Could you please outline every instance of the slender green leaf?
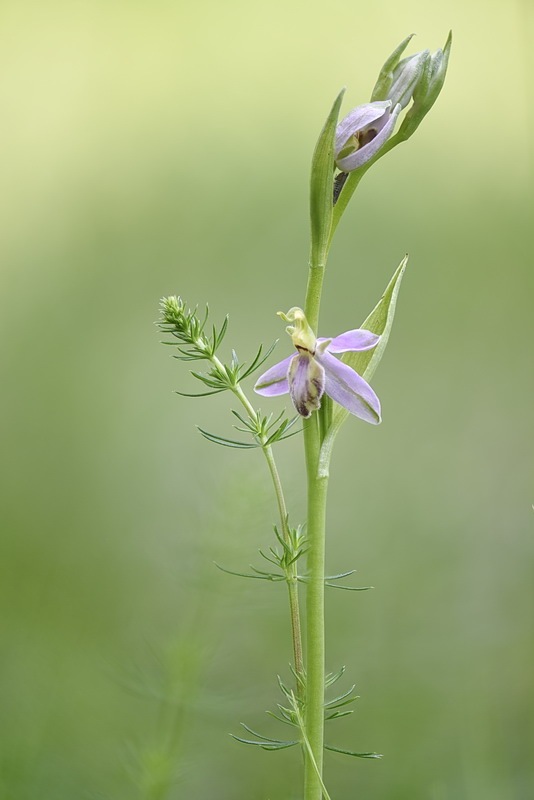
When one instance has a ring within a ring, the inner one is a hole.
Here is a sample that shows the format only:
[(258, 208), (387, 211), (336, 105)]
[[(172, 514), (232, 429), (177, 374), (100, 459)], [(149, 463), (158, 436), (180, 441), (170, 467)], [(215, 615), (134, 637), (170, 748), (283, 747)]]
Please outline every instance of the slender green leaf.
[[(361, 696), (353, 696), (351, 697), (347, 697), (343, 700), (341, 700), (337, 703), (329, 703), (324, 706), (330, 711), (331, 711), (356, 702)], [(349, 691), (353, 692), (354, 687)]]
[(390, 88), (393, 81), (393, 72), (399, 63), (401, 57), (414, 35), (415, 34), (409, 34), (390, 55), (382, 67), (371, 96), (371, 101), (386, 100)]
[(326, 716), (325, 719), (327, 721), (338, 719), (352, 714), (355, 712), (352, 710), (345, 710), (347, 711), (337, 712), (333, 712), (333, 713)]
[(287, 740), (278, 740), (271, 737), (265, 737), (254, 730), (244, 723), (240, 723), (243, 728), (249, 733), (257, 737), (258, 739), (269, 742), (271, 744), (283, 744), (285, 745), (289, 743)]
[(342, 677), (346, 671), (346, 667), (342, 666), (336, 673), (328, 673), (325, 677), (325, 689), (332, 685)]
[[(342, 702), (352, 694), (356, 687), (354, 683), (347, 691), (331, 700), (324, 702), (325, 708), (333, 708), (337, 706), (335, 704)], [(359, 699), (359, 696), (356, 696), (352, 699)]]
[(311, 247), (312, 256), (311, 260), (314, 265), (324, 264), (325, 256), (329, 241), (333, 210), (334, 152), (334, 146), (335, 134), (339, 112), (345, 89), (342, 89), (334, 103), (320, 135), (313, 155), (310, 186)]
[(175, 393), (181, 396), (186, 397), (193, 398), (209, 396), (213, 395), (218, 394), (226, 390), (222, 388), (218, 389), (212, 391), (200, 393), (189, 393), (181, 392), (176, 390)]
[[(271, 573), (252, 574), (248, 573), (244, 573), (227, 569), (223, 567), (216, 562), (213, 562), (218, 569), (223, 572), (230, 575), (252, 579), (275, 581), (285, 580), (285, 576), (275, 576)], [(250, 568), (254, 569), (253, 567)]]
[[(379, 302), (361, 326), (363, 328), (377, 334), (382, 338), (374, 349), (368, 351), (347, 353), (341, 359), (369, 381), (381, 360), (388, 342), (395, 314), (397, 300), (403, 275), (408, 261), (408, 256), (405, 256), (393, 276)], [(338, 406), (335, 411), (342, 411), (346, 417), (349, 412)]]
[(329, 582), (330, 581), (325, 581), (325, 586), (332, 588), (350, 591), (364, 591), (369, 590), (375, 588), (371, 586), (359, 587), (352, 587)]
[(208, 432), (197, 426), (197, 428), (203, 437), (213, 443), (232, 448), (243, 449), (253, 449), (259, 447), (259, 445), (240, 442), (239, 441), (227, 439)]
[[(243, 380), (249, 376), (263, 364), (269, 357), (274, 350), (279, 340), (277, 339), (268, 349), (266, 353), (262, 356), (263, 347), (261, 344), (252, 362), (241, 375), (241, 380)], [(246, 365), (244, 364), (240, 367), (244, 369)]]
[(325, 744), (324, 747), (327, 750), (354, 757), (363, 758), (380, 758), (383, 756), (377, 753), (371, 752), (355, 752)]
[(260, 747), (265, 750), (278, 750), (288, 748), (300, 743), (298, 740), (285, 742), (281, 744), (278, 744), (275, 742), (257, 741), (245, 739), (235, 735), (230, 734), (231, 737), (240, 743), (252, 745)]
[(349, 571), (332, 575), (326, 575), (324, 579), (327, 580), (333, 581), (334, 580), (343, 579), (341, 578), (347, 577), (355, 573), (357, 571), (354, 569), (349, 570)]
[(279, 716), (277, 715), (273, 712), (268, 710), (266, 714), (278, 721), (285, 724), (295, 727), (295, 723), (288, 718), (284, 718), (283, 716)]
[(286, 581), (287, 579), (285, 575), (279, 575), (274, 573), (270, 573), (260, 570), (259, 570), (251, 565), (251, 569), (260, 577), (266, 580), (274, 582)]

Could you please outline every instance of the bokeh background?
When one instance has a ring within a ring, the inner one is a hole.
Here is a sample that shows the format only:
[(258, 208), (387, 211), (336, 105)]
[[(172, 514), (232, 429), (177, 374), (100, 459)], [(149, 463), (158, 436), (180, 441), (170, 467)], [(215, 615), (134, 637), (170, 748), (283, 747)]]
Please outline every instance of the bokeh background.
[[(153, 325), (160, 296), (178, 292), (192, 304), (209, 302), (215, 319), (232, 316), (227, 343), (245, 357), (282, 334), (278, 357), (288, 352), (276, 311), (303, 302), (308, 250), (307, 194), (310, 154), (331, 102), (342, 84), (348, 86), (345, 110), (367, 100), (383, 60), (406, 33), (417, 31), (415, 49), (442, 47), (450, 27), (455, 36), (449, 76), (439, 101), (414, 137), (378, 163), (365, 178), (338, 231), (325, 286), (322, 330), (330, 335), (361, 324), (405, 252), (411, 253), (392, 340), (373, 382), (383, 402), (384, 422), (377, 430), (357, 421), (347, 424), (334, 456), (329, 519), (329, 570), (357, 567), (359, 584), (376, 586), (373, 592), (328, 595), (328, 669), (348, 665), (342, 688), (358, 684), (357, 713), (333, 725), (328, 739), (339, 746), (385, 753), (381, 762), (327, 756), (327, 783), (334, 800), (525, 800), (533, 795), (533, 567), (531, 459), (532, 349), (532, 106), (534, 16), (530, 0), (452, 0), (443, 3), (274, 0), (270, 3), (158, 0), (3, 0), (0, 6), (0, 80), (2, 445), (0, 703), (0, 797), (6, 800), (42, 800), (162, 798), (293, 800), (300, 798), (298, 753), (267, 753), (239, 745), (228, 736), (243, 721), (269, 735), (283, 734), (264, 713), (278, 701), (276, 674), (287, 677), (290, 652), (284, 587), (232, 578), (216, 570), (213, 560), (236, 570), (258, 562), (257, 549), (271, 543), (275, 508), (261, 455), (213, 447), (198, 435), (196, 423), (223, 435), (232, 431), (229, 397), (190, 401), (172, 392), (194, 390), (185, 365), (171, 359)], [(296, 438), (278, 447), (294, 523), (304, 520), (302, 443)]]

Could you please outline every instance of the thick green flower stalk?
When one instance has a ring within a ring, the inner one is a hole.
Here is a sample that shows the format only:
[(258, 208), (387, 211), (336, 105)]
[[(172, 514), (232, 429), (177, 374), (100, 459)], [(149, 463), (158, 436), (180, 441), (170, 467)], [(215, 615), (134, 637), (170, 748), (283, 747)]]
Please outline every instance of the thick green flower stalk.
[[(239, 424), (235, 426), (246, 438), (229, 438), (200, 429), (203, 436), (213, 443), (237, 449), (261, 449), (265, 458), (280, 518), (275, 528), (275, 543), (261, 554), (266, 562), (262, 569), (252, 567), (249, 573), (220, 568), (235, 575), (287, 585), (293, 658), (291, 686), (279, 678), (278, 683), (284, 699), (271, 716), (290, 727), (293, 735), (288, 738), (265, 736), (242, 724), (248, 735), (234, 739), (270, 751), (300, 746), (304, 757), (303, 800), (330, 800), (323, 773), (324, 750), (331, 750), (355, 757), (376, 758), (379, 754), (338, 747), (325, 740), (325, 723), (351, 713), (354, 687), (327, 700), (325, 693), (343, 674), (344, 668), (335, 673), (325, 673), (324, 587), (358, 591), (366, 588), (339, 584), (353, 572), (325, 575), (326, 509), (330, 461), (335, 439), (349, 415), (374, 425), (381, 422), (380, 402), (369, 382), (384, 353), (389, 337), (407, 257), (402, 260), (379, 302), (361, 326), (325, 339), (318, 336), (320, 307), (326, 266), (333, 235), (362, 177), (378, 159), (412, 136), (438, 97), (445, 79), (451, 47), (450, 34), (443, 49), (431, 55), (428, 49), (402, 59), (412, 35), (403, 40), (383, 65), (369, 101), (359, 105), (338, 121), (344, 91), (338, 95), (323, 128), (312, 159), (310, 194), (311, 241), (308, 279), (304, 303), (279, 314), (286, 323), (293, 351), (255, 380), (254, 392), (270, 399), (289, 393), (295, 413), (290, 419), (284, 412), (263, 415), (245, 392), (242, 384), (269, 359), (272, 348), (263, 356), (261, 347), (248, 365), (240, 362), (234, 350), (228, 364), (217, 355), (227, 331), (227, 318), (219, 329), (208, 326), (208, 316), (189, 310), (180, 298), (170, 297), (163, 299), (160, 327), (173, 338), (168, 343), (177, 347), (180, 360), (205, 362), (205, 372), (191, 372), (204, 386), (198, 397), (228, 391), (236, 398), (240, 409), (231, 411)], [(305, 524), (292, 527), (273, 450), (286, 438), (302, 433), (307, 480), (307, 515)], [(305, 651), (301, 634), (300, 591), (305, 595)]]

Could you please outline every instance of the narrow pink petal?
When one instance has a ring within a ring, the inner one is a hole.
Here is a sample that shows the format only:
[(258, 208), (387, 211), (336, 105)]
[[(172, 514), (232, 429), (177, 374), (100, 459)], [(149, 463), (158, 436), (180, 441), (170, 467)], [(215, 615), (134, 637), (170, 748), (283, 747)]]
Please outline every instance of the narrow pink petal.
[(368, 383), (351, 368), (337, 359), (336, 357), (326, 352), (316, 357), (324, 367), (326, 380), (325, 385), (325, 391), (331, 398), (356, 416), (372, 424), (377, 424), (381, 422), (380, 411), (380, 401)]
[(351, 351), (365, 351), (374, 348), (381, 337), (365, 329), (355, 329), (344, 333), (334, 338), (327, 347), (328, 352), (339, 353)]
[(259, 394), (265, 396), (275, 396), (284, 394), (289, 392), (289, 387), (287, 379), (287, 375), (290, 363), (295, 356), (294, 353), (268, 370), (259, 378), (254, 387), (254, 391)]

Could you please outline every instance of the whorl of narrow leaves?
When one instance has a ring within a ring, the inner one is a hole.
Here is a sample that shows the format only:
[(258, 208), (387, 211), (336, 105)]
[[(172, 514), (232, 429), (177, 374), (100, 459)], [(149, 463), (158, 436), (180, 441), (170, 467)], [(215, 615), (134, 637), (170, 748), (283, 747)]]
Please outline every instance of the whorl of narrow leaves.
[(276, 572), (261, 570), (249, 565), (252, 572), (248, 573), (230, 570), (216, 564), (221, 571), (236, 576), (274, 582), (284, 581), (288, 582), (296, 580), (300, 581), (305, 580), (297, 575), (295, 576), (292, 570), (293, 565), (308, 551), (305, 536), (301, 524), (296, 528), (292, 528), (287, 524), (287, 540), (281, 535), (276, 525), (274, 527), (275, 536), (281, 546), (281, 551), (278, 547), (270, 546), (267, 553), (260, 549), (259, 553), (264, 560), (278, 568), (282, 572)]
[[(220, 328), (208, 325), (209, 310), (207, 306), (202, 318), (198, 316), (196, 308), (191, 311), (180, 297), (170, 296), (161, 300), (161, 317), (157, 324), (163, 332), (172, 336), (173, 340), (162, 343), (177, 348), (179, 354), (173, 356), (182, 361), (208, 361), (206, 372), (191, 371), (192, 375), (207, 387), (207, 391), (192, 393), (177, 391), (179, 395), (189, 397), (204, 397), (230, 390), (243, 402), (244, 396), (239, 384), (267, 361), (276, 345), (276, 341), (264, 354), (261, 344), (250, 363), (241, 363), (234, 349), (230, 361), (226, 365), (217, 356), (217, 352), (227, 332), (229, 318), (226, 316)], [(247, 412), (246, 417), (233, 410), (232, 413), (242, 425), (234, 425), (235, 429), (251, 436), (252, 441), (241, 441), (213, 434), (199, 427), (201, 435), (212, 443), (236, 449), (266, 448), (301, 431), (292, 429), (299, 417), (288, 419), (283, 412), (276, 417), (272, 414), (264, 415), (258, 410), (254, 410), (245, 399)]]
[[(215, 562), (217, 568), (226, 573), (235, 576), (252, 579), (269, 581), (274, 583), (283, 581), (288, 582), (308, 583), (308, 576), (296, 573), (292, 568), (308, 551), (308, 546), (304, 530), (304, 526), (300, 525), (294, 528), (287, 523), (287, 539), (281, 535), (276, 524), (274, 528), (275, 536), (281, 548), (274, 546), (269, 546), (267, 553), (260, 548), (258, 552), (263, 559), (280, 570), (279, 572), (273, 572), (271, 567), (268, 571), (259, 569), (250, 564), (249, 567), (252, 572), (246, 572), (228, 569)], [(354, 574), (356, 570), (352, 569), (347, 571), (336, 574), (324, 576), (325, 586), (332, 588), (353, 591), (364, 591), (374, 588), (370, 586), (347, 586), (336, 582)]]
[(251, 449), (259, 447), (266, 447), (300, 433), (302, 429), (290, 430), (298, 420), (298, 415), (288, 420), (283, 412), (273, 420), (273, 414), (265, 416), (258, 411), (252, 416), (246, 419), (233, 409), (232, 414), (243, 424), (233, 426), (236, 430), (252, 435), (252, 442), (244, 442), (219, 436), (199, 428), (200, 433), (208, 440), (213, 443), (232, 448), (243, 449)]
[[(272, 751), (289, 748), (298, 744), (306, 746), (307, 742), (304, 720), (306, 704), (303, 700), (298, 698), (292, 690), (277, 676), (279, 687), (287, 702), (277, 704), (277, 712), (267, 711), (267, 715), (274, 719), (299, 731), (299, 738), (280, 740), (270, 736), (264, 736), (244, 723), (240, 724), (247, 732), (253, 735), (256, 739), (250, 739), (230, 734), (236, 741), (258, 747), (265, 750)], [(353, 713), (353, 709), (347, 708), (358, 700), (359, 696), (353, 694), (356, 687), (352, 685), (347, 691), (329, 700), (325, 700), (324, 704), (325, 722), (341, 718)], [(380, 754), (373, 752), (360, 752), (325, 744), (323, 749), (358, 758), (381, 758)], [(328, 673), (325, 677), (325, 689), (332, 685), (343, 676), (346, 667), (342, 667), (337, 673)], [(292, 670), (294, 677), (305, 688), (305, 678), (299, 676)]]

